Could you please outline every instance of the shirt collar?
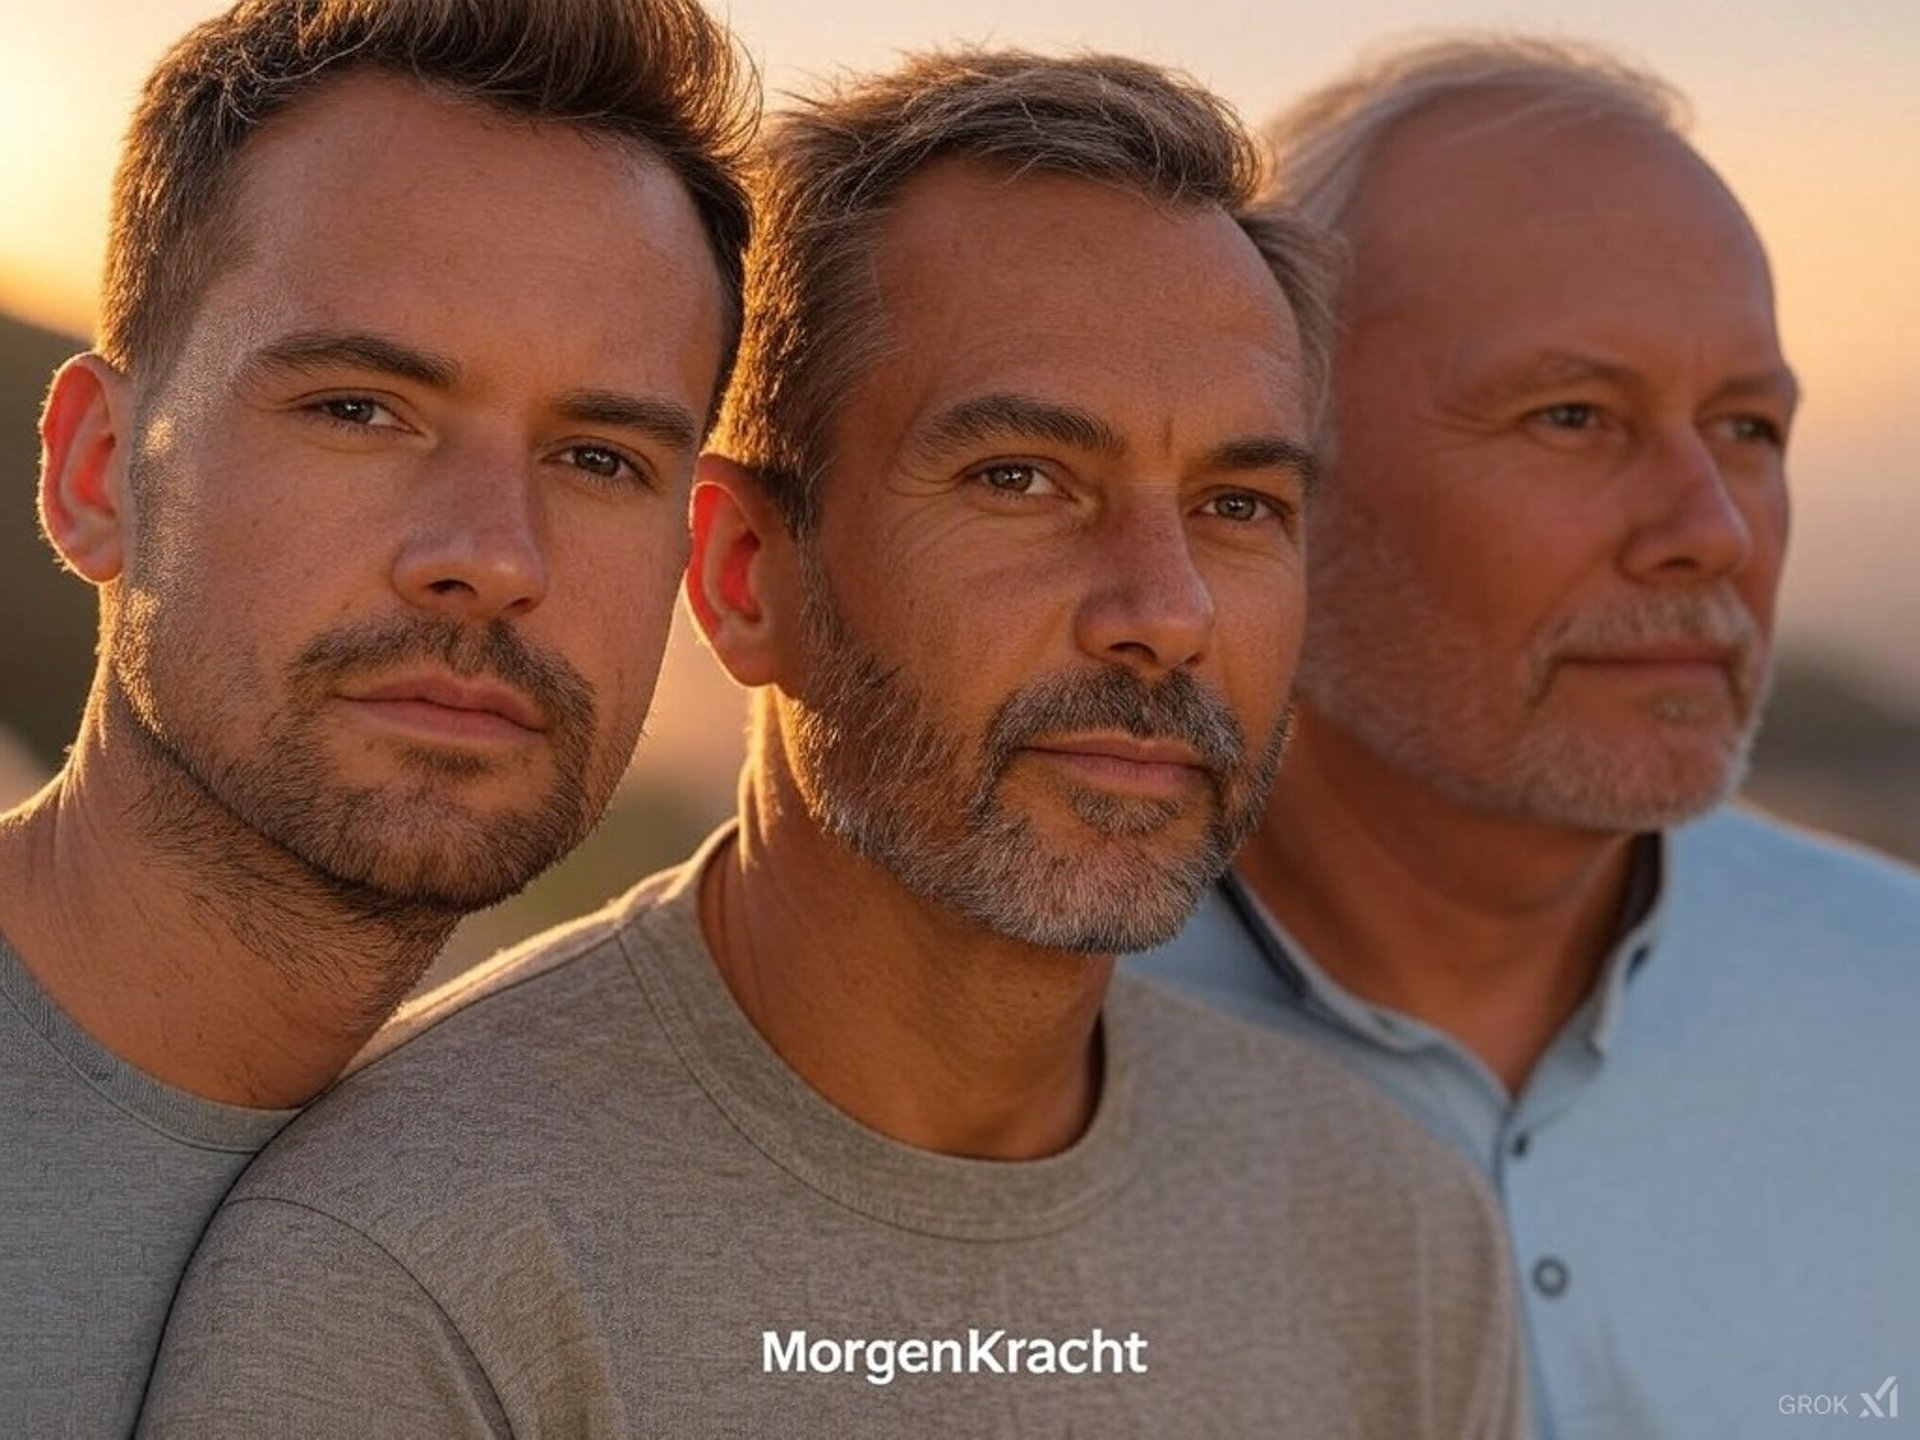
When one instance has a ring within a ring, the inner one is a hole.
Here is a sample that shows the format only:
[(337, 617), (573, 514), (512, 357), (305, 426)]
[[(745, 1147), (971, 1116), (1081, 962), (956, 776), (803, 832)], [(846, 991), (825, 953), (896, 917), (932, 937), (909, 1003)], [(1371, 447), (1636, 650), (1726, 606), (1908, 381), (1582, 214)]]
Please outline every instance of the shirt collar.
[[(1440, 1031), (1398, 1011), (1362, 999), (1340, 984), (1318, 965), (1236, 872), (1231, 869), (1220, 881), (1220, 891), (1274, 971), (1298, 1003), (1321, 1010), (1353, 1032), (1385, 1048), (1410, 1052), (1445, 1037)], [(1584, 1028), (1587, 1043), (1603, 1057), (1613, 1042), (1624, 1013), (1627, 987), (1652, 954), (1666, 907), (1669, 839), (1662, 832), (1637, 836), (1632, 846), (1627, 896), (1616, 937), (1592, 992), (1570, 1021), (1569, 1029)]]

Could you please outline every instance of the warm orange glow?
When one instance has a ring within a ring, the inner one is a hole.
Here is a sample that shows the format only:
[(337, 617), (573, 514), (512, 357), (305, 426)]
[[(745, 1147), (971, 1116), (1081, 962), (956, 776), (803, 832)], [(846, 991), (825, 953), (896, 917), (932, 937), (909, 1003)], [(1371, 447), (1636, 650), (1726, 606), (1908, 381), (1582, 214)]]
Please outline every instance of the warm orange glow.
[[(1598, 40), (1662, 71), (1695, 100), (1698, 141), (1743, 197), (1774, 257), (1786, 343), (1809, 396), (1793, 459), (1799, 494), (1787, 609), (1789, 629), (1838, 636), (1920, 690), (1920, 654), (1904, 635), (1920, 612), (1920, 571), (1890, 539), (1920, 529), (1920, 486), (1914, 485), (1906, 411), (1920, 385), (1920, 127), (1920, 8), (1890, 0), (1860, 0), (1837, 13), (1792, 0), (1748, 0), (1736, 25), (1718, 8), (1629, 3), (1598, 10), (1568, 0), (1542, 0), (1525, 8), (1530, 26)], [(1258, 118), (1383, 37), (1477, 18), (1448, 0), (1357, 0), (1335, 7), (1247, 6), (1243, 0), (1193, 0), (1177, 6), (1127, 0), (955, 0), (915, 7), (858, 0), (795, 8), (784, 0), (732, 0), (721, 8), (762, 63), (770, 91), (805, 90), (840, 69), (886, 65), (900, 50), (963, 41), (1119, 50), (1182, 66)], [(14, 5), (0, 21), (0, 309), (82, 334), (90, 327), (113, 153), (140, 79), (166, 45), (220, 0), (62, 0), (56, 5)]]

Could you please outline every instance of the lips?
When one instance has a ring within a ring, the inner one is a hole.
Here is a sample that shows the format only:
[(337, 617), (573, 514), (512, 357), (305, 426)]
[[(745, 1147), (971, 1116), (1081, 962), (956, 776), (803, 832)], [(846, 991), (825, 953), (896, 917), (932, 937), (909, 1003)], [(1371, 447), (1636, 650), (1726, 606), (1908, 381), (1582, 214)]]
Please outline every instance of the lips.
[(1167, 801), (1190, 793), (1211, 774), (1210, 768), (1194, 748), (1178, 741), (1118, 735), (1086, 735), (1050, 738), (1024, 747), (1029, 754), (1067, 774), (1076, 785), (1110, 793)]
[(518, 691), (496, 682), (441, 673), (394, 677), (375, 683), (354, 686), (343, 692), (343, 698), (383, 709), (390, 707), (395, 715), (414, 714), (432, 718), (434, 710), (449, 712), (444, 718), (457, 724), (460, 716), (469, 716), (478, 721), (497, 720), (528, 732), (542, 732), (548, 727), (541, 709)]
[(1094, 735), (1090, 736), (1056, 737), (1029, 744), (1028, 748), (1042, 752), (1097, 760), (1104, 759), (1144, 766), (1181, 767), (1204, 771), (1210, 767), (1192, 746), (1171, 739), (1149, 739), (1126, 735)]

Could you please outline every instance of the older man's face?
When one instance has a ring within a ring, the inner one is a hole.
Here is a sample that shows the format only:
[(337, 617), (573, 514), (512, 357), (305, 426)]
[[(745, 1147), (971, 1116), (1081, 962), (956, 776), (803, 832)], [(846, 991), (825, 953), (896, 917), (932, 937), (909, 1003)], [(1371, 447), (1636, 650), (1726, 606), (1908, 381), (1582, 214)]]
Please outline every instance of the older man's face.
[(1481, 102), (1434, 110), (1395, 134), (1356, 203), (1346, 331), (1336, 368), (1336, 452), (1325, 501), (1315, 515), (1312, 606), (1301, 690), (1313, 723), (1342, 731), (1394, 768), (1475, 811), (1608, 832), (1658, 827), (1706, 810), (1737, 785), (1761, 701), (1788, 514), (1783, 458), (1796, 390), (1779, 352), (1766, 259), (1744, 215), (1710, 171), (1678, 142), (1617, 124), (1513, 121)]
[(1306, 440), (1297, 333), (1283, 296), (1251, 245), (1223, 213), (1168, 211), (1100, 185), (948, 164), (909, 185), (879, 248), (879, 280), (892, 357), (861, 382), (838, 418), (820, 528), (803, 553), (804, 655), (782, 700), (801, 791), (817, 821), (921, 895), (997, 932), (1049, 947), (1109, 953), (1156, 942), (1175, 930), (1259, 812), (1277, 755), (1300, 632), (1304, 578), (1299, 536)]

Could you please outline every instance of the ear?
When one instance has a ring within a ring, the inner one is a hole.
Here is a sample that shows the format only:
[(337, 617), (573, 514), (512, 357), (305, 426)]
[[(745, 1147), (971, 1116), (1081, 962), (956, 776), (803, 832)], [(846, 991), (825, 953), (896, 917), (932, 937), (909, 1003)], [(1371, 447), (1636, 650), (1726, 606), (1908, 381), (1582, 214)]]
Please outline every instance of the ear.
[(99, 355), (88, 352), (68, 360), (55, 374), (40, 419), (41, 457), (39, 508), (44, 530), (70, 568), (97, 585), (115, 580), (124, 568), (127, 528), (132, 519), (126, 473), (135, 438), (133, 386), (123, 374)]
[(751, 471), (731, 460), (708, 452), (697, 461), (691, 500), (692, 550), (685, 584), (690, 608), (714, 655), (737, 683), (750, 687), (772, 684), (781, 671), (780, 653), (792, 592), (792, 541), (778, 509)]

